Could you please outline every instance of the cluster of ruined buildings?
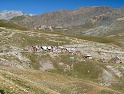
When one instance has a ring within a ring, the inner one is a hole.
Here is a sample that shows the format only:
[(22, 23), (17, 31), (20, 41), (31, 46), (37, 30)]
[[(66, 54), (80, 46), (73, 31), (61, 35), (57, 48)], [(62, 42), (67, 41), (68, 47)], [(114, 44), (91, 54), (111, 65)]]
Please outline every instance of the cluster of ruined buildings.
[[(44, 46), (37, 45), (33, 46), (25, 50), (28, 50), (36, 52), (46, 51), (51, 52), (58, 54), (62, 52), (65, 53), (69, 53), (75, 55), (82, 55), (83, 57), (84, 58), (89, 59), (93, 59), (92, 55), (88, 54), (89, 55), (84, 55), (83, 52), (79, 51), (81, 50), (76, 49), (76, 47), (72, 47), (58, 46)], [(120, 57), (118, 56), (112, 58), (107, 62), (118, 63), (122, 63), (122, 61)], [(105, 62), (107, 61), (103, 58), (104, 59), (99, 59), (100, 62)]]
[[(36, 52), (46, 51), (51, 52), (58, 54), (62, 52), (65, 53), (69, 53), (75, 55), (83, 55), (81, 51), (76, 49), (76, 47), (71, 47), (57, 46), (44, 46), (36, 45), (29, 48), (24, 49), (27, 50), (28, 50)], [(92, 56), (90, 55), (85, 55), (84, 58), (92, 59)]]
[(43, 51), (47, 51), (57, 53), (65, 52), (73, 54), (81, 54), (83, 53), (75, 48), (77, 47), (71, 47), (57, 46), (45, 46), (35, 45), (37, 46), (32, 46), (31, 50), (37, 52)]

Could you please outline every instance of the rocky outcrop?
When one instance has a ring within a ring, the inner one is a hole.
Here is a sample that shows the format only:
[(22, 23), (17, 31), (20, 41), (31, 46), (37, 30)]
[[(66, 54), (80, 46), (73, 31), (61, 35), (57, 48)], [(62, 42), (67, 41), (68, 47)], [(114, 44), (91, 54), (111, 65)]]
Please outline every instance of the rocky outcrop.
[(14, 17), (21, 16), (24, 14), (22, 11), (18, 11), (14, 10), (11, 11), (5, 10), (1, 12), (0, 13), (0, 19), (3, 19), (8, 20)]

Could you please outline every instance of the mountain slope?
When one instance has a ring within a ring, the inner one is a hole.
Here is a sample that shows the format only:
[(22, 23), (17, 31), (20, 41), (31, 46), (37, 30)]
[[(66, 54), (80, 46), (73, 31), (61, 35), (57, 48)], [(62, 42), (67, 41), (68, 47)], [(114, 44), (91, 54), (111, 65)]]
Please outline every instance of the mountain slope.
[(49, 26), (60, 26), (58, 25), (65, 27), (72, 26), (76, 26), (81, 25), (88, 22), (89, 21), (93, 22), (91, 23), (103, 24), (107, 24), (108, 22), (110, 23), (114, 20), (118, 18), (123, 17), (124, 13), (123, 15), (123, 8), (118, 9), (110, 8), (112, 7), (102, 6), (94, 6), (92, 7), (82, 7), (72, 11), (73, 10), (62, 10), (50, 12), (39, 15), (31, 16), (33, 17), (28, 17), (18, 22), (26, 25), (27, 25), (31, 27), (35, 27), (44, 25)]
[[(0, 27), (1, 32), (0, 33), (0, 63), (1, 67), (0, 72), (1, 82), (0, 87), (3, 91), (11, 93), (15, 93), (19, 92), (21, 94), (28, 92), (32, 94), (36, 94), (40, 92), (44, 93), (47, 92), (51, 94), (54, 92), (53, 94), (68, 94), (76, 92), (82, 93), (95, 94), (109, 93), (110, 94), (121, 94), (120, 91), (123, 94), (123, 73), (124, 68), (122, 63), (115, 64), (110, 61), (111, 58), (118, 56), (124, 61), (124, 50), (117, 45), (111, 44), (117, 40), (112, 40), (108, 38), (101, 37), (79, 36), (75, 36), (63, 34), (55, 32), (43, 31), (42, 29), (41, 31), (37, 30), (27, 31)], [(74, 54), (67, 52), (61, 52), (58, 50), (54, 52), (44, 51), (37, 51), (31, 50), (32, 46), (36, 46), (37, 45), (45, 46), (66, 47), (70, 47), (74, 48), (82, 54)], [(93, 59), (91, 60), (82, 57), (88, 54), (93, 55)], [(104, 57), (107, 63), (99, 61)], [(117, 84), (121, 82), (122, 84)]]
[[(38, 29), (32, 30), (19, 29), (17, 24), (14, 24), (9, 21), (2, 20), (0, 30), (0, 93), (5, 92), (11, 94), (22, 94), (26, 93), (35, 94), (84, 94), (82, 93), (91, 94), (123, 94), (124, 92), (124, 49), (120, 47), (120, 42), (123, 37), (123, 30), (122, 25), (123, 27), (123, 17), (116, 20), (112, 21), (111, 27), (109, 30), (113, 28), (117, 29), (113, 26), (116, 25), (119, 31), (121, 28), (122, 30), (118, 32), (114, 31), (114, 33), (105, 31), (108, 37), (94, 36), (75, 35), (65, 34), (59, 33), (58, 30), (66, 28), (72, 30), (75, 28), (80, 30), (80, 27), (83, 26), (83, 30), (93, 29), (101, 26), (98, 26), (90, 22), (84, 24), (79, 26), (73, 26), (73, 28), (68, 27), (60, 28), (53, 32), (49, 31), (49, 29), (39, 30)], [(26, 18), (19, 15), (16, 20), (20, 21)], [(85, 8), (86, 12), (91, 13), (90, 10), (95, 11), (94, 9)], [(48, 50), (48, 47), (53, 47), (53, 50)], [(47, 50), (42, 49), (40, 48), (47, 47)], [(84, 11), (82, 8), (76, 10)], [(113, 38), (117, 36), (120, 38)], [(53, 30), (57, 29), (52, 27)], [(91, 58), (87, 58), (88, 55)], [(97, 7), (94, 8), (98, 10)], [(101, 28), (100, 30), (105, 28)], [(113, 34), (114, 36), (110, 36)]]
[(26, 93), (35, 94), (41, 93), (39, 94), (68, 94), (72, 93), (72, 94), (76, 93), (80, 94), (78, 93), (98, 94), (108, 94), (106, 93), (113, 94), (123, 94), (121, 93), (105, 87), (103, 87), (93, 82), (87, 80), (75, 79), (69, 77), (56, 74), (47, 72), (43, 72), (31, 70), (23, 70), (15, 69), (0, 67), (0, 78), (1, 82), (0, 87), (1, 88), (0, 91), (11, 94), (22, 94)]
[(24, 15), (22, 11), (16, 11), (14, 10), (10, 11), (6, 10), (1, 12), (0, 13), (0, 19), (3, 19), (8, 20), (14, 17), (15, 17), (19, 16)]
[[(40, 29), (45, 30), (49, 30), (63, 33), (70, 34), (84, 35), (101, 36), (108, 36), (111, 34), (115, 34), (115, 31), (117, 34), (119, 30), (120, 31), (124, 30), (123, 22), (124, 12), (123, 14), (124, 9), (123, 7), (119, 8), (113, 8), (105, 6), (94, 6), (90, 7), (82, 7), (75, 10), (61, 10), (57, 11), (49, 12), (39, 15), (23, 17), (18, 17), (11, 20), (13, 21), (26, 26), (30, 28)], [(22, 20), (19, 20), (20, 19)]]
[(8, 28), (12, 28), (10, 29), (14, 28), (13, 29), (23, 30), (27, 30), (28, 28), (24, 26), (18, 24), (11, 21), (9, 21), (1, 19), (0, 22), (0, 27), (1, 27), (5, 28), (3, 27)]
[(74, 26), (83, 24), (88, 20), (92, 18), (101, 14), (104, 14), (112, 10), (112, 8), (108, 7), (104, 7), (105, 6), (101, 7), (82, 7), (77, 9), (73, 11), (67, 10), (53, 11), (55, 12), (46, 13), (39, 15), (34, 16), (32, 17), (28, 17), (21, 21), (18, 22), (21, 23), (31, 27), (35, 27), (44, 25), (48, 26), (53, 25), (53, 26), (60, 25), (65, 27), (66, 26)]

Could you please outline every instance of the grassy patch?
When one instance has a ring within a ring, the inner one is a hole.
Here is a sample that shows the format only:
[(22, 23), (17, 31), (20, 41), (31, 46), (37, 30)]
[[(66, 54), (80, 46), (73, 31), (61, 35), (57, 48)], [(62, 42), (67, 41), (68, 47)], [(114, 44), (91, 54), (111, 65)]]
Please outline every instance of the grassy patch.
[(58, 34), (64, 37), (65, 35), (67, 37), (81, 39), (91, 41), (101, 43), (110, 43), (115, 44), (119, 46), (120, 46), (120, 43), (117, 39), (105, 37), (103, 36), (91, 36), (81, 35), (77, 35), (63, 34), (58, 32), (54, 32), (44, 31), (42, 32), (53, 34)]
[[(110, 93), (113, 91), (107, 90), (107, 88), (102, 87), (95, 83), (91, 81), (79, 79), (77, 78), (72, 78), (68, 76), (56, 74), (56, 73), (45, 72), (33, 70), (21, 70), (17, 69), (5, 68), (0, 67), (0, 83), (7, 83), (5, 84), (0, 84), (0, 88), (9, 94), (22, 94), (27, 93), (23, 90), (27, 90), (29, 94), (76, 94), (85, 94), (83, 93), (92, 94), (90, 93), (97, 94), (113, 94), (115, 93)], [(1, 75), (3, 78), (3, 80), (1, 80)], [(1, 87), (2, 85), (2, 89)], [(116, 94), (118, 94), (117, 92)]]
[(27, 30), (27, 28), (23, 26), (13, 23), (14, 22), (4, 20), (0, 20), (0, 27), (3, 27), (16, 29), (23, 30)]
[(111, 91), (106, 90), (102, 90), (98, 93), (101, 94), (118, 94), (120, 93), (116, 93)]
[(14, 17), (10, 20), (14, 20), (19, 21), (24, 19), (26, 17), (24, 16), (16, 16), (18, 17)]

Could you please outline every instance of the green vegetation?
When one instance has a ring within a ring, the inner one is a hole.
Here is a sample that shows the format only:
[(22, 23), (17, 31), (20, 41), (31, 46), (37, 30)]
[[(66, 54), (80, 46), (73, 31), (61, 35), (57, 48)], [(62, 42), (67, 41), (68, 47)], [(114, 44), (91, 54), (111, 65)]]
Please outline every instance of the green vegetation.
[(27, 30), (27, 28), (23, 26), (13, 23), (14, 22), (4, 20), (0, 20), (0, 27), (3, 27), (16, 29), (23, 30)]
[(117, 41), (111, 38), (102, 37), (96, 36), (81, 36), (75, 35), (72, 37), (76, 37), (77, 38), (86, 40), (95, 42), (104, 43), (113, 43)]
[(101, 90), (99, 94), (117, 94), (115, 92), (111, 92), (107, 90)]
[(13, 18), (10, 20), (14, 20), (19, 21), (24, 19), (26, 17), (24, 16), (18, 16)]
[(112, 38), (101, 36), (93, 36), (79, 35), (74, 35), (76, 34), (72, 35), (68, 34), (64, 34), (57, 32), (43, 31), (41, 32), (52, 34), (58, 34), (64, 37), (65, 36), (72, 38), (74, 38), (86, 40), (100, 43), (109, 43), (114, 44), (120, 46), (120, 44), (119, 40), (115, 39), (116, 38)]
[(81, 28), (88, 29), (92, 28), (96, 25), (95, 24), (88, 22), (80, 26), (83, 27)]
[[(55, 58), (53, 61), (53, 63), (56, 68), (55, 70), (51, 70), (50, 72), (54, 72), (55, 73), (67, 75), (75, 78), (86, 79), (92, 80), (93, 81), (97, 81), (98, 77), (99, 77), (99, 73), (103, 71), (98, 67), (102, 66), (100, 67), (105, 67), (105, 65), (102, 65), (98, 63), (98, 65), (95, 60), (94, 62), (92, 59), (92, 61), (85, 59), (83, 59), (84, 61), (79, 61), (82, 60), (82, 57), (82, 56), (71, 55), (65, 54), (67, 55), (62, 54), (64, 55), (60, 55), (60, 56)], [(70, 71), (68, 69), (65, 73), (64, 70), (66, 67), (66, 65), (67, 65), (72, 66), (73, 63), (73, 68), (71, 66)], [(59, 66), (58, 62), (63, 62), (65, 65), (63, 66)], [(70, 57), (74, 57), (73, 61), (72, 59), (71, 61)], [(96, 66), (97, 64), (97, 67)]]
[[(18, 69), (0, 66), (0, 86), (1, 92), (5, 92), (8, 94), (22, 94), (26, 93), (33, 94), (85, 94), (83, 93), (90, 94), (114, 94), (112, 89), (123, 91), (123, 84), (120, 85), (116, 84), (117, 86), (113, 88), (114, 87), (110, 87), (111, 89), (107, 88), (108, 87), (101, 86), (97, 83), (101, 81), (101, 79), (97, 79), (102, 75), (103, 69), (107, 69), (106, 65), (112, 65), (108, 63), (103, 63), (98, 61), (94, 59), (92, 60), (84, 59), (82, 55), (77, 55), (65, 52), (60, 52), (60, 54), (47, 52), (48, 51), (38, 52), (23, 52), (22, 48), (23, 49), (30, 47), (29, 48), (34, 45), (51, 45), (55, 46), (59, 45), (80, 44), (87, 43), (91, 43), (93, 42), (84, 41), (82, 40), (87, 40), (102, 43), (114, 43), (117, 41), (112, 38), (108, 38), (92, 36), (69, 35), (65, 34), (61, 34), (57, 32), (41, 31), (24, 31), (8, 29), (2, 29), (1, 27), (0, 43), (1, 51), (0, 49), (1, 55), (0, 57), (1, 59), (0, 65), (3, 61), (5, 65), (4, 59), (7, 60), (7, 64), (16, 63), (20, 65), (21, 66), (16, 68), (21, 68), (23, 69)], [(38, 69), (42, 69), (43, 65), (46, 62), (50, 62), (54, 67), (54, 69), (49, 69), (45, 71), (41, 71)], [(69, 65), (70, 69), (66, 69)], [(109, 45), (108, 47), (114, 47)], [(97, 44), (98, 43), (94, 43), (94, 45)], [(111, 64), (115, 66), (117, 65), (113, 64)], [(116, 91), (114, 93), (118, 94)]]
[[(26, 70), (14, 69), (10, 68), (0, 67), (0, 80), (1, 82), (0, 86), (1, 90), (5, 90), (2, 92), (6, 92), (8, 94), (22, 94), (26, 93), (33, 94), (68, 94), (72, 93), (77, 92), (77, 94), (83, 93), (92, 94), (90, 93), (97, 94), (108, 94), (106, 93), (103, 92), (107, 92), (105, 91), (110, 92), (109, 94), (113, 94), (112, 91), (107, 88), (102, 87), (95, 83), (87, 80), (77, 79), (77, 78), (75, 79), (67, 76), (61, 75), (55, 73), (45, 72), (33, 70)], [(117, 92), (116, 94), (118, 94)]]

